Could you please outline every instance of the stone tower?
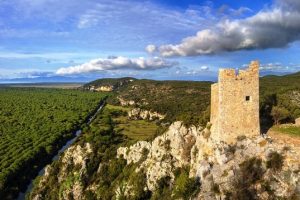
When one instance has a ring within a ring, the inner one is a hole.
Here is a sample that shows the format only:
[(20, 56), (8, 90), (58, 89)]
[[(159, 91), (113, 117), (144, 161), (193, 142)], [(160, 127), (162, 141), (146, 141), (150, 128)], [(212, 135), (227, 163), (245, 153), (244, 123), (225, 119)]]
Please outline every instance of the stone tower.
[(212, 124), (211, 131), (212, 137), (218, 140), (227, 142), (228, 143), (232, 143), (238, 136), (243, 135), (248, 136), (259, 135), (260, 131), (259, 118), (259, 61), (252, 61), (247, 70), (239, 70), (238, 75), (234, 69), (220, 69), (219, 73), (218, 82), (211, 86), (211, 116), (210, 120)]

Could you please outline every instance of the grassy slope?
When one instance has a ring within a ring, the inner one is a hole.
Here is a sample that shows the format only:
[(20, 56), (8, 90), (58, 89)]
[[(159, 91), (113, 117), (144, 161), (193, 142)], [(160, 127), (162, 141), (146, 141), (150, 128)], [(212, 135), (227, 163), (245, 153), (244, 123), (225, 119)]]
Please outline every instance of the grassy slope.
[(300, 127), (292, 126), (285, 126), (287, 127), (279, 126), (275, 126), (273, 127), (272, 128), (272, 129), (278, 132), (290, 135), (291, 136), (295, 136), (300, 137)]
[[(156, 133), (159, 128), (159, 126), (154, 122), (143, 120), (129, 120), (127, 116), (117, 116), (112, 118), (116, 126), (115, 128), (117, 132), (125, 135), (132, 139), (137, 140), (146, 140), (152, 138)], [(106, 109), (113, 110), (118, 110), (127, 112), (130, 108), (119, 106), (108, 105), (110, 104), (106, 105)]]

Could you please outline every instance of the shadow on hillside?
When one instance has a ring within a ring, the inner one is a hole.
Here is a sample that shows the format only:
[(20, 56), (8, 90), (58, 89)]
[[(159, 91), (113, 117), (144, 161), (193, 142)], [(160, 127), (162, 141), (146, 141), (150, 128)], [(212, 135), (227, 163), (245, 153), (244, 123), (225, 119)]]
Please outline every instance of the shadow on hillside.
[(271, 120), (264, 118), (260, 118), (260, 134), (263, 135), (267, 133), (269, 129), (273, 126), (273, 122)]

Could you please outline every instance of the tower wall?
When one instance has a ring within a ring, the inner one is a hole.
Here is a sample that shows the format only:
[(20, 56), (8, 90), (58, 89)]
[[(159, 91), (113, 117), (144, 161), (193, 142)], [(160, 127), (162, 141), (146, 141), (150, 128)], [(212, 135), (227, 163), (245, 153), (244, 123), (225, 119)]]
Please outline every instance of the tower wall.
[(210, 128), (212, 128), (212, 132), (217, 132), (218, 127), (219, 105), (219, 87), (218, 83), (216, 83), (211, 85), (211, 109), (210, 122), (214, 125)]
[(259, 63), (256, 61), (252, 61), (248, 69), (244, 70), (240, 70), (238, 74), (236, 74), (234, 69), (221, 69), (219, 72), (218, 84), (214, 84), (212, 87), (211, 107), (211, 112), (212, 134), (219, 139), (230, 143), (234, 141), (237, 136), (242, 135), (250, 136), (259, 134), (260, 130), (259, 123)]

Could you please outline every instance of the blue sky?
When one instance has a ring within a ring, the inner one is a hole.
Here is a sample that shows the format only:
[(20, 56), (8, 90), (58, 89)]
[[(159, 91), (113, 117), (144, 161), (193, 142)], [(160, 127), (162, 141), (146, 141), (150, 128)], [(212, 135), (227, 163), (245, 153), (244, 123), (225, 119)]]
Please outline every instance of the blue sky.
[(103, 77), (114, 77), (131, 76), (139, 78), (191, 80), (215, 80), (219, 67), (243, 68), (252, 60), (259, 59), (262, 65), (260, 74), (282, 74), (300, 71), (300, 4), (298, 0), (244, 0), (239, 1), (223, 0), (208, 1), (190, 0), (185, 1), (163, 0), (144, 1), (138, 0), (0, 0), (0, 81), (16, 81), (16, 79), (33, 82), (37, 80), (51, 81), (60, 80), (66, 81), (79, 80), (85, 81)]

